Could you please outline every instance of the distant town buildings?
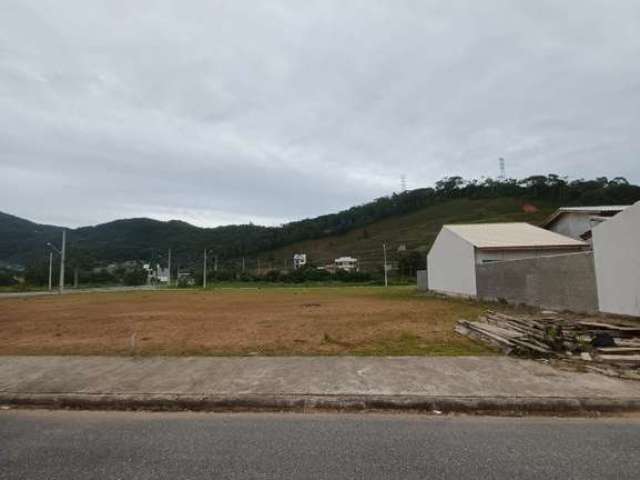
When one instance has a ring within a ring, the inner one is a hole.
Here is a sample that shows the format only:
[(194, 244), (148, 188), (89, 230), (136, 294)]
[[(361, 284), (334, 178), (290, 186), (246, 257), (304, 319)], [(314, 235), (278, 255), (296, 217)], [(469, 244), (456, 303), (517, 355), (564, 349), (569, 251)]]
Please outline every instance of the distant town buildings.
[(353, 257), (348, 256), (344, 256), (335, 259), (333, 263), (326, 264), (326, 265), (317, 267), (318, 270), (326, 271), (330, 273), (336, 273), (337, 271), (354, 272), (359, 272), (359, 266), (358, 259)]
[(341, 270), (348, 272), (356, 272), (359, 270), (358, 259), (353, 257), (347, 256), (336, 258), (334, 262), (334, 266), (336, 271)]
[(191, 272), (178, 272), (177, 275), (177, 284), (180, 286), (191, 286), (195, 285), (195, 280), (192, 275)]
[(541, 226), (544, 228), (578, 240), (585, 240), (589, 241), (591, 238), (591, 230), (600, 223), (607, 220), (629, 207), (626, 205), (617, 205), (615, 206), (599, 206), (577, 207), (564, 207), (560, 208), (544, 221)]
[(158, 264), (156, 264), (155, 268), (148, 264), (144, 264), (143, 268), (147, 273), (147, 283), (168, 283), (170, 277), (168, 268), (163, 268)]
[(307, 264), (307, 255), (304, 253), (300, 253), (298, 254), (294, 254), (293, 257), (293, 266), (295, 270), (297, 270), (303, 267)]
[(170, 278), (169, 269), (160, 267), (160, 265), (156, 265), (156, 277), (159, 283), (168, 283)]

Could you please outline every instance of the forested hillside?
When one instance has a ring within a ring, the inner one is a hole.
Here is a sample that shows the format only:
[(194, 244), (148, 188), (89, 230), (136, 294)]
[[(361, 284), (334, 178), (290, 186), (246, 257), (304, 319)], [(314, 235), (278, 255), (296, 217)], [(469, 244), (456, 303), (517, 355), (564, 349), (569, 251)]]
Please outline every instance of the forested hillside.
[[(437, 182), (433, 188), (424, 188), (380, 198), (338, 213), (293, 222), (277, 227), (265, 227), (253, 225), (236, 225), (214, 228), (201, 228), (179, 221), (164, 222), (148, 219), (127, 219), (68, 231), (69, 264), (84, 270), (105, 263), (139, 259), (148, 262), (165, 261), (166, 250), (172, 249), (174, 263), (187, 267), (200, 264), (203, 248), (210, 249), (228, 269), (237, 266), (241, 256), (253, 269), (280, 268), (295, 250), (307, 252), (314, 263), (321, 264), (338, 255), (360, 256), (364, 269), (375, 269), (380, 263), (383, 242), (388, 244), (392, 257), (401, 262), (403, 254), (397, 251), (424, 252), (443, 223), (519, 220), (537, 222), (556, 207), (563, 205), (626, 204), (640, 200), (640, 187), (630, 184), (623, 178), (568, 181), (555, 175), (498, 181), (490, 179), (466, 181), (460, 177), (450, 177)], [(48, 255), (47, 241), (59, 243), (60, 227), (41, 225), (6, 214), (0, 214), (0, 260), (6, 264), (26, 265), (45, 261)], [(538, 208), (537, 212), (524, 212), (521, 207), (527, 202)]]
[(31, 259), (41, 255), (41, 252), (45, 251), (47, 242), (59, 241), (60, 233), (60, 228), (55, 226), (39, 224), (8, 214), (0, 212), (0, 266), (7, 264), (15, 264), (20, 265)]
[[(388, 262), (397, 274), (413, 275), (415, 268), (424, 268), (425, 256), (443, 224), (456, 223), (522, 221), (537, 224), (556, 209), (553, 202), (543, 201), (532, 203), (511, 196), (485, 199), (474, 199), (460, 198), (440, 202), (411, 213), (390, 217), (350, 231), (343, 234), (302, 241), (260, 254), (261, 268), (268, 268), (272, 265), (280, 266), (287, 260), (290, 264), (293, 253), (306, 253), (311, 263), (318, 266), (332, 263), (335, 258), (346, 255), (358, 258), (362, 271), (375, 272), (383, 272), (383, 244), (386, 245)], [(251, 259), (253, 269), (255, 260), (257, 268), (257, 259)], [(534, 207), (534, 211), (526, 211)]]

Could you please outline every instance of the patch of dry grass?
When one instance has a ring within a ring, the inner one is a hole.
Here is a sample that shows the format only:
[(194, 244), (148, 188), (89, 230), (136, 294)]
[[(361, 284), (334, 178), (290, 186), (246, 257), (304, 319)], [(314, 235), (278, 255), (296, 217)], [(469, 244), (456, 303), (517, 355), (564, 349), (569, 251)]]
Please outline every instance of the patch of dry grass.
[(486, 348), (454, 333), (455, 321), (460, 318), (473, 318), (481, 312), (482, 306), (473, 302), (426, 297), (414, 293), (413, 288), (397, 287), (387, 289), (373, 288), (335, 288), (190, 291), (165, 291), (98, 293), (16, 299), (0, 299), (0, 354), (169, 355), (474, 355), (490, 353)]

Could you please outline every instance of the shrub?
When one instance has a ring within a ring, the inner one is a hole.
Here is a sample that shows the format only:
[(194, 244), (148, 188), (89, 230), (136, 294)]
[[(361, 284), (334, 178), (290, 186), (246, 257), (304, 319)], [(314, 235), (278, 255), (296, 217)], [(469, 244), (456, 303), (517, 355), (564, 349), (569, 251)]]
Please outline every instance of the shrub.
[(13, 286), (19, 283), (15, 280), (14, 275), (10, 273), (5, 271), (0, 271), (0, 286)]
[(125, 273), (123, 280), (125, 285), (132, 286), (136, 286), (145, 284), (147, 280), (147, 274), (145, 270), (141, 268), (135, 268), (137, 269), (130, 270)]

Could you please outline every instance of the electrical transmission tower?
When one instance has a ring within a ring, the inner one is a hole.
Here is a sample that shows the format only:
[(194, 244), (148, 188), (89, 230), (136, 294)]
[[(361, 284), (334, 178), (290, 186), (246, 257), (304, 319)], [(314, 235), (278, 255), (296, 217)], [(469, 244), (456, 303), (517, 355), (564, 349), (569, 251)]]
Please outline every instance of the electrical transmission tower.
[(406, 175), (402, 174), (400, 178), (401, 193), (403, 193), (407, 191), (407, 188)]
[(505, 162), (504, 158), (500, 158), (499, 160), (500, 176), (499, 178), (504, 181), (506, 177), (505, 172)]

